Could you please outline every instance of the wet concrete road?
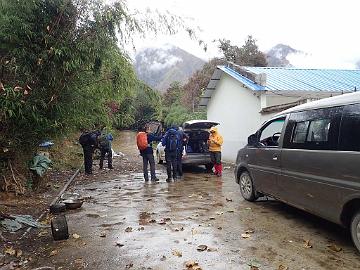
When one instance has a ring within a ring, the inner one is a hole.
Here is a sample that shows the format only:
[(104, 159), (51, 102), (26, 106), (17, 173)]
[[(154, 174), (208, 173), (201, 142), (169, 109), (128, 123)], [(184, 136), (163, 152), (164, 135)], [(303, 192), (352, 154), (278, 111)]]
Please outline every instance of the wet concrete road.
[[(71, 237), (68, 241), (54, 242), (46, 249), (47, 255), (56, 250), (55, 256), (39, 257), (35, 266), (54, 266), (58, 269), (185, 269), (185, 261), (196, 261), (202, 269), (252, 269), (278, 269), (360, 269), (360, 258), (351, 242), (349, 234), (338, 226), (275, 201), (265, 200), (254, 203), (247, 202), (242, 199), (231, 168), (225, 169), (222, 179), (210, 175), (200, 168), (188, 168), (183, 180), (172, 183), (166, 183), (165, 167), (157, 165), (160, 184), (144, 183), (139, 168), (125, 172), (117, 171), (110, 173), (98, 174), (93, 181), (79, 181), (72, 190), (84, 196), (90, 196), (81, 209), (66, 212), (70, 233), (80, 235), (78, 239)], [(133, 134), (129, 133), (128, 138), (119, 146), (128, 160), (116, 160), (115, 165), (120, 162), (141, 162), (133, 145)], [(198, 245), (206, 245), (207, 251), (198, 251)]]

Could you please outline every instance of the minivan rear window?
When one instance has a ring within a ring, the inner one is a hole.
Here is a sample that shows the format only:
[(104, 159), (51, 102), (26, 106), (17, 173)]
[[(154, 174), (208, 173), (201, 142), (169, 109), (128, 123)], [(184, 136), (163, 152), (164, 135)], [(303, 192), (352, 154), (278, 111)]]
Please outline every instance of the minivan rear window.
[(343, 107), (334, 107), (332, 108), (312, 110), (292, 113), (289, 118), (288, 124), (286, 128), (283, 143), (284, 148), (317, 150), (333, 150), (338, 149), (339, 127), (343, 109)]
[(340, 150), (347, 151), (360, 151), (360, 104), (351, 105), (345, 106), (342, 119), (340, 133), (339, 146)]

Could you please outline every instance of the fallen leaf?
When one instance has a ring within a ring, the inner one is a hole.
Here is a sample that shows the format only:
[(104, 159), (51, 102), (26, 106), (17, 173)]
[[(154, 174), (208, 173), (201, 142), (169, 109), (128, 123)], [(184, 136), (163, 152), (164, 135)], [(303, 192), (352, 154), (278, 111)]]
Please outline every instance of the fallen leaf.
[(250, 207), (246, 207), (245, 210), (251, 210), (251, 208)]
[(74, 260), (74, 262), (77, 266), (78, 267), (85, 267), (85, 262), (83, 258), (78, 258)]
[(195, 261), (189, 261), (185, 263), (185, 266), (188, 268), (196, 266), (198, 266), (198, 263)]
[(197, 251), (201, 251), (200, 252), (204, 251), (208, 248), (207, 245), (200, 245), (197, 247)]
[(23, 253), (22, 250), (18, 249), (16, 252), (16, 256), (17, 258), (21, 257)]
[(241, 237), (245, 239), (248, 238), (252, 237), (251, 236), (251, 234), (246, 233), (242, 233), (244, 234), (241, 234)]
[(233, 200), (230, 198), (226, 198), (227, 203), (228, 202), (231, 202)]
[(337, 252), (339, 252), (343, 249), (342, 248), (334, 244), (329, 245), (327, 247), (331, 250)]
[(115, 245), (119, 247), (123, 247), (124, 245), (124, 244), (120, 242), (116, 242)]
[(215, 220), (215, 217), (209, 217), (209, 220)]
[(208, 247), (207, 250), (209, 252), (214, 252), (218, 250), (219, 249), (215, 248)]
[(132, 232), (133, 228), (132, 230), (132, 227), (127, 227), (125, 230), (125, 232)]
[(228, 213), (234, 213), (234, 210), (230, 209), (231, 210), (227, 210)]
[(165, 261), (166, 260), (166, 256), (164, 254), (160, 259), (160, 261)]
[(146, 228), (143, 227), (140, 227), (139, 226), (138, 231), (142, 231)]
[(148, 222), (151, 223), (156, 223), (156, 220), (154, 219), (152, 219)]
[(105, 232), (101, 232), (99, 236), (103, 238), (106, 237), (106, 233)]
[(182, 257), (182, 253), (181, 252), (177, 250), (173, 250), (172, 253), (173, 255), (178, 257)]
[(50, 256), (54, 256), (58, 254), (58, 250), (54, 250), (50, 252)]
[(129, 263), (131, 264), (128, 264), (124, 267), (127, 269), (129, 269), (133, 267), (133, 263)]
[(73, 236), (72, 237), (75, 239), (79, 239), (80, 237), (81, 236), (75, 233), (71, 235)]
[(310, 244), (310, 240), (304, 240), (305, 244), (304, 242), (304, 247), (307, 248), (312, 248), (312, 245)]
[(13, 247), (5, 247), (5, 249), (4, 253), (9, 255), (14, 256), (16, 253), (16, 251), (17, 250), (13, 249)]
[(48, 235), (48, 232), (46, 231), (42, 231), (37, 235), (40, 237), (47, 235)]
[(222, 230), (222, 227), (219, 227), (216, 229), (221, 230)]
[(163, 225), (165, 225), (167, 223), (163, 220), (162, 220), (158, 222), (158, 224)]
[(249, 229), (244, 232), (247, 234), (253, 234), (254, 232), (254, 230), (253, 229)]
[(217, 215), (223, 215), (223, 212), (216, 212)]
[(259, 267), (255, 266), (251, 265), (253, 266), (250, 266), (250, 270), (259, 270)]
[(288, 270), (289, 268), (288, 267), (283, 265), (279, 265), (278, 270)]

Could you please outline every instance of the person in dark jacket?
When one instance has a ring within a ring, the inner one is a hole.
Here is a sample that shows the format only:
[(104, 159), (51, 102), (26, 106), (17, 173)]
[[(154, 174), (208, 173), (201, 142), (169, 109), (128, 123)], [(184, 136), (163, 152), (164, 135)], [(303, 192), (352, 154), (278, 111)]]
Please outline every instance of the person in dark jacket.
[(92, 174), (93, 156), (94, 151), (97, 146), (97, 137), (102, 133), (98, 130), (94, 131), (83, 130), (82, 133), (79, 138), (79, 142), (81, 145), (83, 149), (84, 156), (84, 160), (85, 174), (90, 175)]
[(161, 141), (163, 146), (165, 146), (165, 157), (167, 168), (167, 174), (168, 176), (166, 180), (167, 182), (171, 182), (172, 178), (175, 182), (177, 178), (177, 159), (178, 145), (178, 141), (177, 132), (175, 128), (169, 128), (162, 140)]
[(185, 133), (181, 127), (179, 127), (177, 131), (178, 144), (177, 153), (177, 159), (176, 157), (177, 165), (177, 173), (180, 179), (181, 178), (183, 177), (182, 163), (183, 149), (186, 144), (188, 140), (188, 136)]
[(151, 181), (155, 182), (160, 180), (156, 177), (155, 168), (155, 162), (153, 153), (152, 142), (156, 141), (160, 141), (162, 137), (161, 136), (157, 136), (153, 134), (149, 133), (149, 128), (146, 126), (142, 127), (137, 131), (141, 132), (145, 132), (147, 133), (147, 137), (148, 147), (144, 150), (140, 150), (140, 155), (142, 156), (143, 160), (143, 170), (145, 182), (149, 182), (148, 169), (148, 164), (150, 164), (150, 169)]
[(101, 134), (98, 138), (98, 143), (101, 154), (100, 157), (99, 168), (102, 169), (103, 169), (103, 165), (105, 157), (106, 156), (109, 170), (110, 169), (113, 169), (112, 160), (112, 148), (111, 143), (113, 139), (113, 138), (112, 134), (107, 131), (106, 128), (103, 128), (101, 132)]

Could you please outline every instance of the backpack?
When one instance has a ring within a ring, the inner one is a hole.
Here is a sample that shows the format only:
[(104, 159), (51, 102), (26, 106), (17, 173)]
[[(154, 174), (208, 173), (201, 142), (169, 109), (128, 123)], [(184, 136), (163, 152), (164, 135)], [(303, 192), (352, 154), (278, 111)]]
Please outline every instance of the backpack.
[(169, 136), (167, 142), (167, 150), (170, 152), (175, 152), (177, 150), (178, 140), (176, 133), (169, 133)]
[(90, 133), (86, 132), (88, 133), (82, 133), (79, 138), (79, 143), (83, 146), (87, 145), (88, 143), (89, 145), (90, 139)]
[(138, 149), (142, 151), (146, 149), (148, 146), (147, 133), (145, 132), (139, 132), (137, 135), (136, 139), (137, 143), (137, 145)]
[(105, 133), (100, 134), (97, 138), (97, 139), (99, 147), (104, 148), (110, 148), (110, 141), (108, 139), (108, 135)]

